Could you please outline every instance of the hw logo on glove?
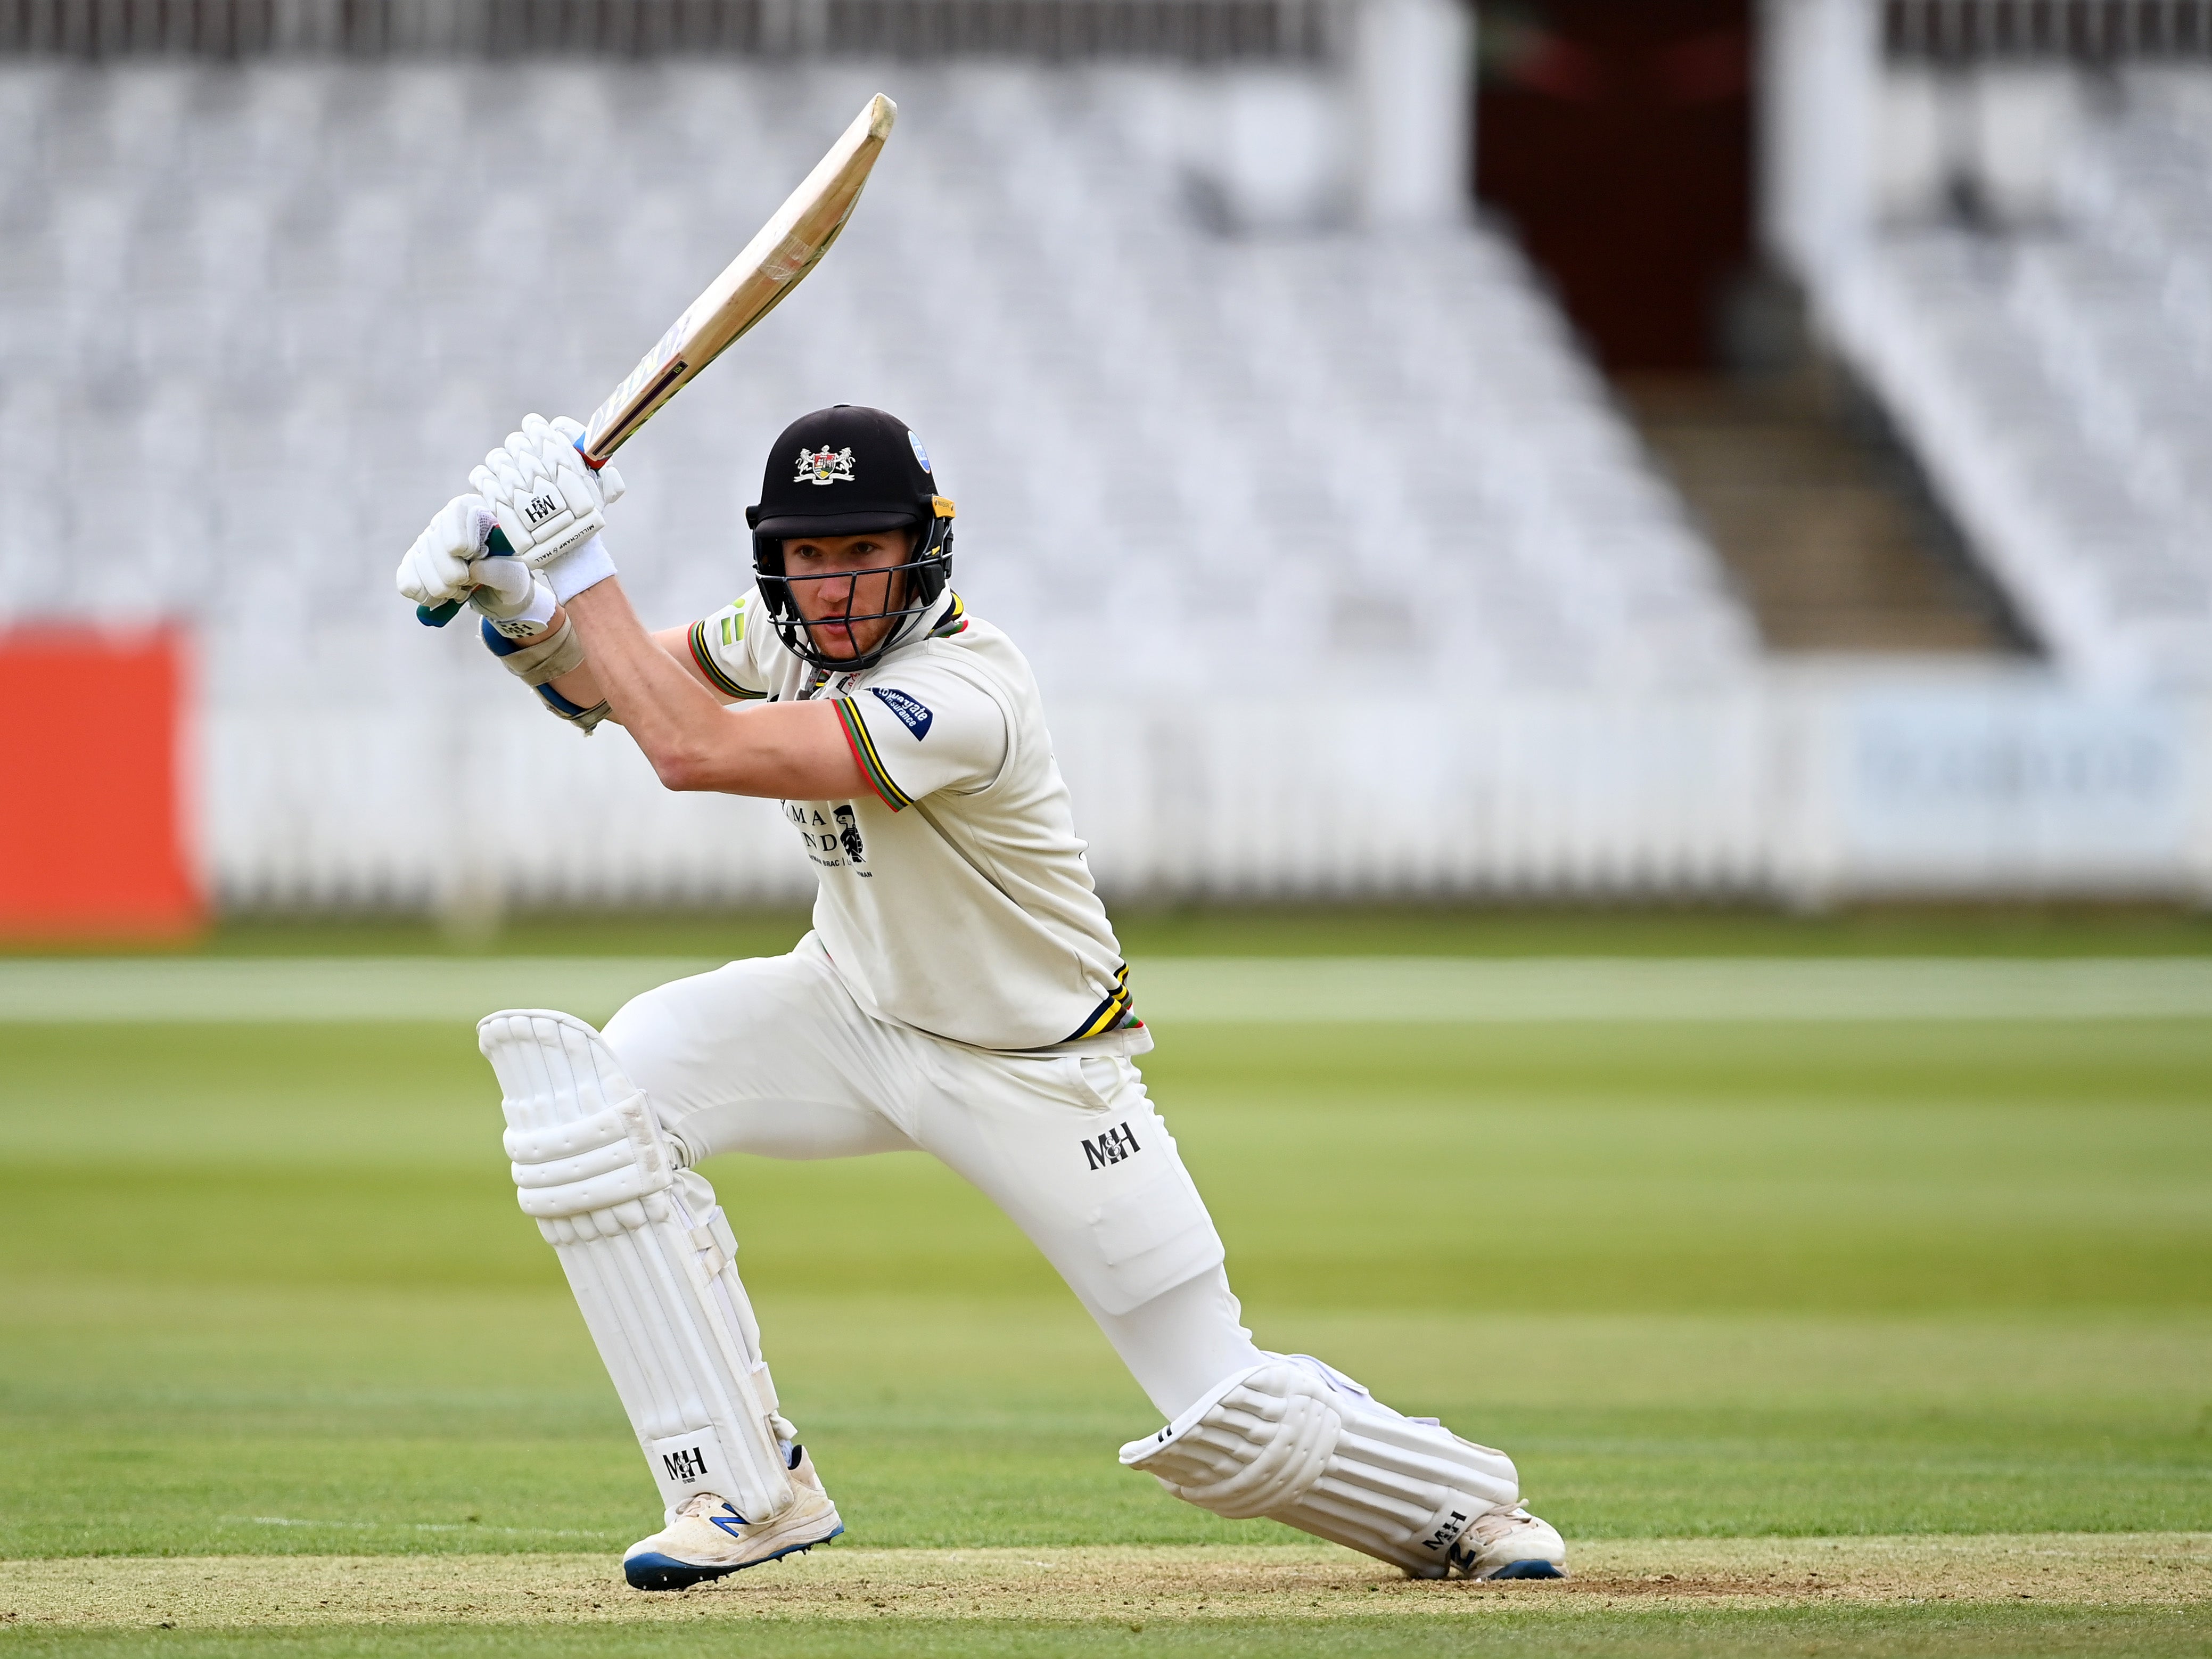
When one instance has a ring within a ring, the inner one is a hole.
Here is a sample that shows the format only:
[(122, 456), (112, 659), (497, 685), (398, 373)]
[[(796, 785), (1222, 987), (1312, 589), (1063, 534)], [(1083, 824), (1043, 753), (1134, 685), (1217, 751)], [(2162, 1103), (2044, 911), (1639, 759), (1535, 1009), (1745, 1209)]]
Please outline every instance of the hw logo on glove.
[(543, 525), (558, 514), (565, 510), (563, 504), (549, 495), (540, 495), (532, 497), (525, 504), (524, 512), (533, 529)]

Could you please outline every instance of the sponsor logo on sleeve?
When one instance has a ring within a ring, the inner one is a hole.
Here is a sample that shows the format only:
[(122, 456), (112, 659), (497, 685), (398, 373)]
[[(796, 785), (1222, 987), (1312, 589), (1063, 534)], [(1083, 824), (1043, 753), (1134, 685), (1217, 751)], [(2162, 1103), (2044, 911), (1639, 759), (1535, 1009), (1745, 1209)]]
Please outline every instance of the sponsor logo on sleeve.
[(901, 690), (884, 687), (869, 687), (868, 690), (894, 712), (918, 741), (926, 738), (933, 720), (933, 713), (929, 708)]

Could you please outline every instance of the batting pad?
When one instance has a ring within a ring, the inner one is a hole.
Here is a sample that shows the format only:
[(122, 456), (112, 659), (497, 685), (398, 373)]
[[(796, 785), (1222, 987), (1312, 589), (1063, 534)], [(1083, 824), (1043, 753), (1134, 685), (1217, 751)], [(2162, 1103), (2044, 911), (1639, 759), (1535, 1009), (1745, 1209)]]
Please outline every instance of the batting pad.
[(500, 1080), (519, 1201), (555, 1249), (671, 1513), (697, 1493), (714, 1492), (753, 1522), (779, 1514), (793, 1499), (772, 1383), (761, 1357), (758, 1328), (734, 1266), (736, 1241), (704, 1178), (679, 1169), (645, 1097), (627, 1079), (599, 1031), (567, 1013), (523, 1009), (494, 1013), (478, 1025), (480, 1047)]
[(1433, 1422), (1409, 1419), (1376, 1401), (1362, 1387), (1308, 1356), (1271, 1356), (1266, 1364), (1226, 1379), (1168, 1426), (1121, 1449), (1122, 1464), (1152, 1474), (1176, 1496), (1229, 1518), (1268, 1517), (1393, 1564), (1419, 1577), (1445, 1577), (1451, 1546), (1479, 1513), (1518, 1502), (1517, 1472), (1505, 1454), (1460, 1439)]

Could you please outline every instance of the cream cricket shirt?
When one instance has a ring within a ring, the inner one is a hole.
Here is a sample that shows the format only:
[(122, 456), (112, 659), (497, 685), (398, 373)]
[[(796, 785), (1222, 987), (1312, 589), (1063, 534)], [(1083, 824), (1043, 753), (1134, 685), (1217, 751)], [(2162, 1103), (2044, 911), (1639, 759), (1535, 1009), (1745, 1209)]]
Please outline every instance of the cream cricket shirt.
[(1085, 860), (1030, 665), (1003, 632), (969, 614), (949, 591), (904, 642), (865, 672), (826, 674), (782, 646), (757, 590), (690, 629), (690, 653), (710, 682), (732, 699), (831, 700), (871, 792), (851, 799), (781, 803), (819, 878), (814, 929), (857, 1001), (871, 1013), (954, 1041), (989, 1049), (1030, 1050), (1081, 1039), (1127, 1053), (1151, 1046), (1133, 1013), (1121, 951)]

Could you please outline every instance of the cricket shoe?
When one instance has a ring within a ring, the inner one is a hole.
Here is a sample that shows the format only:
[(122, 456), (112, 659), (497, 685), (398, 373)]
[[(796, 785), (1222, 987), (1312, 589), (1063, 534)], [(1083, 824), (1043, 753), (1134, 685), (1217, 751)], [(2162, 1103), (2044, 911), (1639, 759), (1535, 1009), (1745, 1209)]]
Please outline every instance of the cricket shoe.
[(792, 1470), (793, 1503), (780, 1513), (759, 1522), (749, 1522), (725, 1500), (713, 1494), (698, 1494), (680, 1508), (666, 1528), (632, 1546), (623, 1558), (624, 1577), (631, 1587), (647, 1591), (681, 1589), (825, 1543), (844, 1532), (841, 1517), (823, 1487), (810, 1459), (801, 1449)]
[(1565, 1550), (1563, 1538), (1553, 1527), (1522, 1509), (1500, 1507), (1478, 1515), (1449, 1548), (1449, 1570), (1466, 1577), (1492, 1580), (1565, 1578)]

